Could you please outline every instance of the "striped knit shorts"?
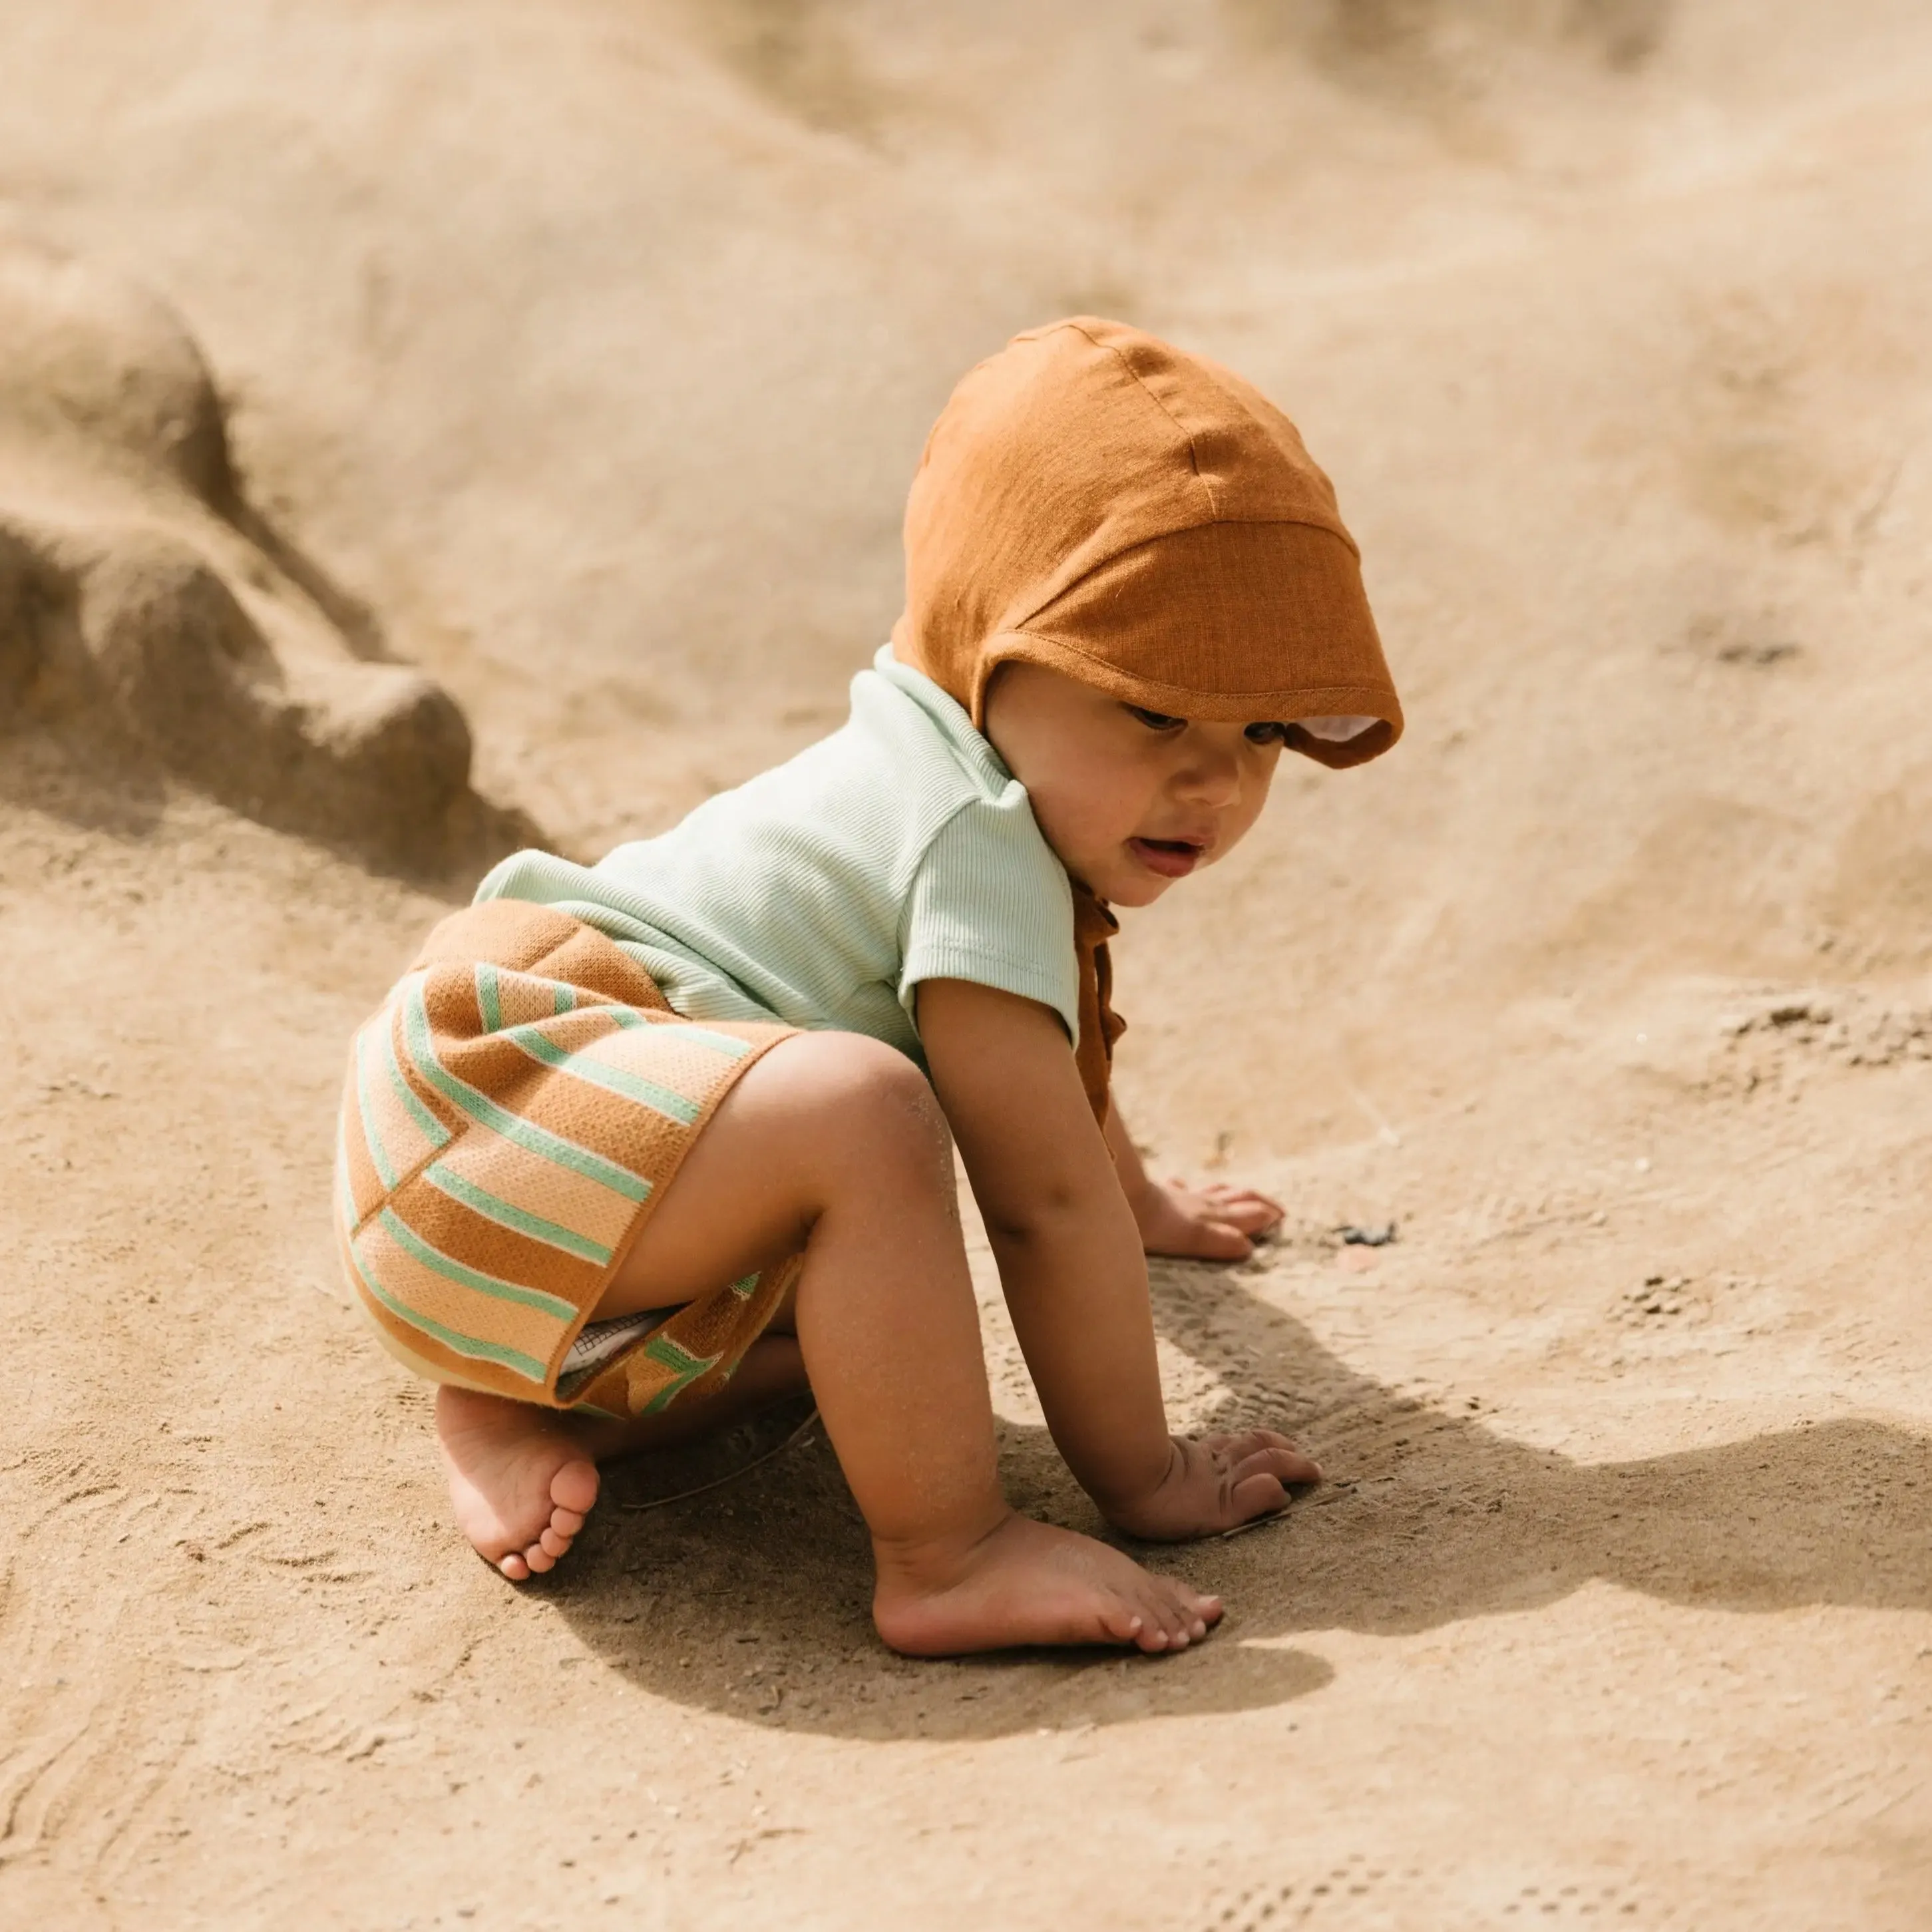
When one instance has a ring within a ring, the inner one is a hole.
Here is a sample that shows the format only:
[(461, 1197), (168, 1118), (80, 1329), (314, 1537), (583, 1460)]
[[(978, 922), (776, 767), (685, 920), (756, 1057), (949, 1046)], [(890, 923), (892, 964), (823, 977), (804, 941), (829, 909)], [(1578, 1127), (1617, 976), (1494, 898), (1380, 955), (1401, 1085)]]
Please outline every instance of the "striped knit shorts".
[(778, 1308), (796, 1274), (799, 1257), (723, 1286), (683, 1306), (586, 1324), (608, 1285), (720, 1100), (759, 1054), (794, 1030), (776, 1024), (697, 1024), (672, 1012), (650, 976), (596, 931), (551, 909), (497, 900), (457, 914), (434, 928), (418, 959), (355, 1039), (340, 1120), (334, 1210), (347, 1279), (357, 1302), (385, 1344), (418, 1375), (528, 1402), (625, 1418), (662, 1410), (686, 1391), (707, 1394), (723, 1384)]

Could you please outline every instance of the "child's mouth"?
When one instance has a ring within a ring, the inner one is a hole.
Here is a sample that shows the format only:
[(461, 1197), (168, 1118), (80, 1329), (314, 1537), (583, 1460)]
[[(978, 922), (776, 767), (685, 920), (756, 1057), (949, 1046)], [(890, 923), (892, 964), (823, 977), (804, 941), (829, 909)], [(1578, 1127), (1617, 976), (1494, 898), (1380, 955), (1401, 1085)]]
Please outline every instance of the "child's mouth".
[(1198, 864), (1202, 855), (1202, 847), (1190, 842), (1135, 837), (1128, 842), (1130, 848), (1142, 864), (1161, 877), (1174, 878), (1186, 877)]

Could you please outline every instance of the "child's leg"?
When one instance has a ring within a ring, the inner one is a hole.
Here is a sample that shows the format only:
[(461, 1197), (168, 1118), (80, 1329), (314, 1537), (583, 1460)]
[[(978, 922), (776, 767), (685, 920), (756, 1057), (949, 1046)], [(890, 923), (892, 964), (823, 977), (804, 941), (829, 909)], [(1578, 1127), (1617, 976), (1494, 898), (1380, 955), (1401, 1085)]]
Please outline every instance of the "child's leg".
[[(878, 1568), (874, 1618), (887, 1641), (908, 1652), (944, 1652), (1033, 1642), (1136, 1642), (1148, 1650), (1182, 1647), (1220, 1615), (1217, 1602), (1152, 1575), (1107, 1545), (1014, 1516), (998, 1489), (991, 1408), (944, 1120), (922, 1078), (896, 1053), (857, 1036), (805, 1034), (776, 1046), (742, 1077), (706, 1127), (597, 1312), (602, 1316), (681, 1302), (806, 1245), (795, 1306), (798, 1342), (832, 1444), (872, 1533)], [(530, 1466), (550, 1470), (543, 1490), (563, 1525), (526, 1522), (543, 1553), (566, 1544), (595, 1489), (588, 1434), (541, 1412), (527, 1412)], [(758, 1374), (782, 1373), (780, 1358), (768, 1355)]]

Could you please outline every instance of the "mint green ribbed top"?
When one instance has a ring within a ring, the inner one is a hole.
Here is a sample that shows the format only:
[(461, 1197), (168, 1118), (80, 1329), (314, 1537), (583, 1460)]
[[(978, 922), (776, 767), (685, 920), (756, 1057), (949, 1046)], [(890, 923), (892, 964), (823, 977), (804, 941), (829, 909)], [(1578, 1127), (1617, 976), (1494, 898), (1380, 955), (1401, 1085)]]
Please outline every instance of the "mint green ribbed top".
[(664, 835), (622, 845), (587, 868), (536, 850), (512, 854), (485, 877), (476, 896), (548, 904), (603, 932), (650, 973), (674, 1010), (694, 1020), (767, 1020), (867, 1034), (923, 1062), (913, 1018), (914, 988), (928, 978), (964, 979), (1034, 1000), (1057, 1012), (1077, 1046), (1078, 980), (1070, 884), (1035, 822), (1026, 792), (958, 705), (934, 683), (894, 659), (888, 646), (851, 682), (851, 716), (841, 729), (780, 766), (703, 803)]

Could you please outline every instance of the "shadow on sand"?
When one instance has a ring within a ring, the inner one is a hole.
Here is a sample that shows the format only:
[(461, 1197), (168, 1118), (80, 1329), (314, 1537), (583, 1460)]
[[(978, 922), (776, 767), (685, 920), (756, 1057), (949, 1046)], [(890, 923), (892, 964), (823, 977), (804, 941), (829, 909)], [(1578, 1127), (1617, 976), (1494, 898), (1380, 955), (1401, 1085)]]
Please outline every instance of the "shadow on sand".
[[(1336, 1480), (1276, 1525), (1227, 1540), (1136, 1553), (1228, 1598), (1232, 1612), (1215, 1641), (1171, 1660), (1051, 1652), (933, 1664), (895, 1659), (876, 1642), (867, 1615), (870, 1568), (864, 1530), (820, 1432), (712, 1496), (642, 1513), (621, 1508), (641, 1478), (680, 1487), (676, 1469), (614, 1470), (610, 1496), (569, 1571), (545, 1593), (595, 1653), (652, 1693), (778, 1728), (869, 1739), (979, 1738), (1274, 1706), (1324, 1686), (1334, 1674), (1325, 1660), (1275, 1642), (1313, 1630), (1394, 1635), (1550, 1603), (1599, 1578), (1671, 1602), (1750, 1613), (1812, 1605), (1932, 1608), (1932, 1439), (1872, 1420), (1838, 1420), (1638, 1462), (1588, 1465), (1507, 1440), (1482, 1424), (1398, 1396), (1348, 1369), (1297, 1322), (1213, 1270), (1161, 1264), (1154, 1284), (1158, 1324), (1232, 1391), (1237, 1417), (1283, 1416)], [(1041, 1430), (1005, 1426), (1003, 1460), (1010, 1495), (1032, 1513), (1092, 1532), (1101, 1527)]]

